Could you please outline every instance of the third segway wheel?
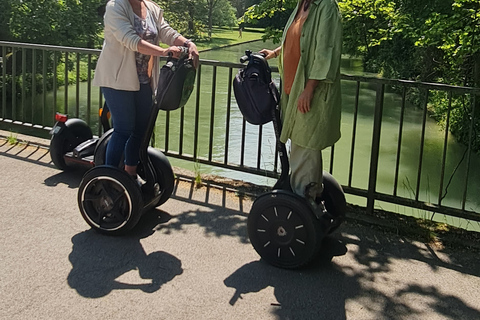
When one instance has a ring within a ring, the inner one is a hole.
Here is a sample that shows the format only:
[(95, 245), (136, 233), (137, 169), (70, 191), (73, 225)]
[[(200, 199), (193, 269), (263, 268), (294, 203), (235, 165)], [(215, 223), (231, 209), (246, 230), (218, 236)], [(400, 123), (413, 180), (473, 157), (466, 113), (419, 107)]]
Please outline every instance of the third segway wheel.
[(261, 257), (269, 263), (278, 267), (291, 269), (300, 267), (309, 263), (317, 254), (323, 237), (320, 233), (319, 223), (307, 203), (300, 197), (292, 193), (280, 190), (276, 190), (262, 195), (256, 199), (249, 214), (247, 224), (249, 238), (254, 248)]
[(67, 170), (68, 168), (64, 158), (65, 154), (72, 151), (76, 147), (83, 142), (92, 138), (92, 132), (88, 125), (83, 120), (74, 118), (66, 121), (65, 124), (65, 128), (58, 133), (52, 135), (49, 150), (52, 161), (57, 168), (63, 170)]
[(333, 217), (333, 221), (329, 231), (329, 233), (333, 233), (342, 223), (345, 219), (347, 209), (345, 196), (343, 190), (341, 186), (334, 178), (329, 172), (323, 171), (323, 178), (324, 190), (322, 196), (319, 200), (324, 201), (325, 206), (327, 210)]
[(136, 181), (131, 178), (124, 170), (109, 166), (99, 166), (91, 169), (85, 174), (79, 187), (78, 196), (78, 203), (82, 216), (89, 225), (98, 232), (111, 235), (119, 235), (124, 234), (130, 230), (137, 224), (142, 212), (143, 207), (143, 203), (141, 191)]

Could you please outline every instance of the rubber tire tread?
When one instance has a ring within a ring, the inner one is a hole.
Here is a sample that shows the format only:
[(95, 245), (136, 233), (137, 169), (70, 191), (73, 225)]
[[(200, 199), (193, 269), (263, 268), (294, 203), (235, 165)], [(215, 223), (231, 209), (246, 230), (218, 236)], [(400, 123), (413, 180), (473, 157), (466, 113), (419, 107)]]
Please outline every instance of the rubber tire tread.
[[(274, 266), (285, 269), (297, 269), (307, 265), (318, 255), (323, 237), (321, 234), (319, 222), (315, 217), (309, 206), (298, 196), (286, 191), (274, 190), (274, 191), (263, 194), (256, 199), (253, 204), (247, 220), (247, 228), (250, 241), (257, 252), (265, 261)], [(308, 231), (311, 241), (308, 242), (308, 252), (304, 258), (297, 262), (293, 263), (286, 263), (278, 259), (271, 259), (262, 255), (261, 251), (263, 244), (258, 242), (256, 236), (258, 219), (262, 219), (261, 216), (262, 212), (273, 206), (283, 206), (287, 207), (300, 213), (305, 221), (304, 225), (308, 228)]]

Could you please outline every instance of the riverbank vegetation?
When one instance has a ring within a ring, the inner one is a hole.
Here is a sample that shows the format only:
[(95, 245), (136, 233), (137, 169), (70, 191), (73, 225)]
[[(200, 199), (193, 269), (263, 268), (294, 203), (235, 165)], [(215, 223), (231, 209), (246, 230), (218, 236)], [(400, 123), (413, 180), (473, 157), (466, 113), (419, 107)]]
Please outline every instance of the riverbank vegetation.
[[(344, 31), (344, 53), (361, 58), (366, 72), (373, 72), (385, 77), (427, 82), (435, 82), (468, 87), (480, 87), (480, 0), (338, 0), (343, 19)], [(156, 0), (165, 10), (165, 17), (179, 31), (196, 42), (201, 50), (229, 45), (261, 37), (279, 42), (286, 21), (296, 5), (298, 0), (180, 0), (176, 1)], [(103, 11), (106, 0), (33, 0), (25, 1), (3, 0), (0, 5), (0, 40), (100, 49), (102, 43)], [(471, 118), (476, 119), (472, 144), (475, 151), (480, 152), (480, 98), (476, 98), (476, 107), (471, 99), (433, 94), (428, 97), (430, 115), (441, 123), (445, 123), (450, 111), (450, 129), (457, 139), (467, 146), (470, 142)], [(25, 81), (18, 77), (17, 86), (28, 84), (31, 77), (31, 70), (21, 70), (22, 58), (17, 58), (15, 67), (18, 72), (25, 71)], [(9, 52), (3, 59), (3, 68), (12, 68), (13, 53)], [(411, 100), (420, 102), (422, 93), (409, 92)], [(266, 30), (262, 35), (248, 31), (252, 26)], [(33, 57), (27, 57), (26, 68), (32, 68)], [(53, 64), (46, 67), (49, 75), (53, 74)], [(68, 64), (69, 71), (73, 72), (76, 66)], [(39, 60), (37, 71), (42, 68)], [(240, 38), (239, 27), (243, 30)], [(58, 66), (62, 66), (62, 61), (58, 61)], [(12, 81), (8, 77), (2, 81)]]

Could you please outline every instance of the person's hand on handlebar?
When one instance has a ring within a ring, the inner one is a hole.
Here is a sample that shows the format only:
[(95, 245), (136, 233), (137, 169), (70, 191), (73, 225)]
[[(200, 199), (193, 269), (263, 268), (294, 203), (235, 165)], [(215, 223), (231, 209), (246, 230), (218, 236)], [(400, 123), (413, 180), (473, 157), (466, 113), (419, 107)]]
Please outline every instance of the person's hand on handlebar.
[(277, 58), (280, 52), (281, 48), (282, 47), (279, 47), (273, 50), (263, 49), (259, 51), (259, 53), (264, 54), (266, 59), (268, 60), (273, 58)]
[(176, 59), (178, 59), (182, 57), (185, 53), (184, 49), (183, 47), (175, 46), (171, 46), (164, 51), (164, 55), (166, 56), (170, 56)]
[(199, 54), (198, 50), (194, 42), (189, 41), (186, 47), (187, 49), (188, 47), (189, 58), (192, 59), (194, 67), (197, 68), (199, 63)]

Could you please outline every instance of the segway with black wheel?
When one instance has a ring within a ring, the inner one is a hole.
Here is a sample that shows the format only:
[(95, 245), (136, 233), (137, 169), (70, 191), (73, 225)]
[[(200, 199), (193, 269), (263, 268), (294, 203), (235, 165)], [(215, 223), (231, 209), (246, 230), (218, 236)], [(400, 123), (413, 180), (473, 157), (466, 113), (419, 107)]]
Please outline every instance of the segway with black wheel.
[[(138, 222), (142, 214), (168, 200), (174, 190), (174, 176), (172, 168), (168, 160), (163, 153), (149, 146), (150, 139), (154, 130), (156, 120), (159, 110), (174, 110), (184, 106), (193, 90), (196, 72), (192, 61), (187, 58), (188, 53), (185, 49), (182, 57), (178, 60), (170, 57), (161, 69), (159, 81), (154, 100), (152, 111), (140, 149), (140, 162), (137, 168), (138, 175), (145, 181), (141, 185), (126, 173), (122, 167), (116, 167), (103, 164), (98, 165), (86, 172), (80, 184), (77, 198), (79, 208), (84, 219), (93, 229), (101, 233), (112, 235), (122, 235), (131, 230)], [(95, 150), (96, 162), (104, 162), (104, 148)], [(109, 137), (106, 136), (102, 138), (108, 142)]]
[(309, 199), (295, 194), (291, 189), (289, 181), (289, 163), (285, 144), (280, 142), (281, 125), (282, 127), (279, 103), (280, 95), (271, 78), (271, 71), (265, 58), (262, 54), (246, 51), (246, 55), (240, 59), (241, 63), (249, 62), (244, 68), (240, 69), (233, 82), (235, 96), (239, 108), (246, 120), (251, 124), (260, 125), (273, 121), (275, 136), (281, 164), (281, 175), (271, 191), (261, 195), (255, 200), (248, 216), (247, 225), (249, 239), (255, 249), (262, 259), (275, 266), (289, 269), (298, 268), (307, 264), (317, 255), (324, 237), (338, 228), (345, 218), (346, 202), (343, 190), (336, 180), (327, 172), (323, 171), (323, 192), (321, 198)]

